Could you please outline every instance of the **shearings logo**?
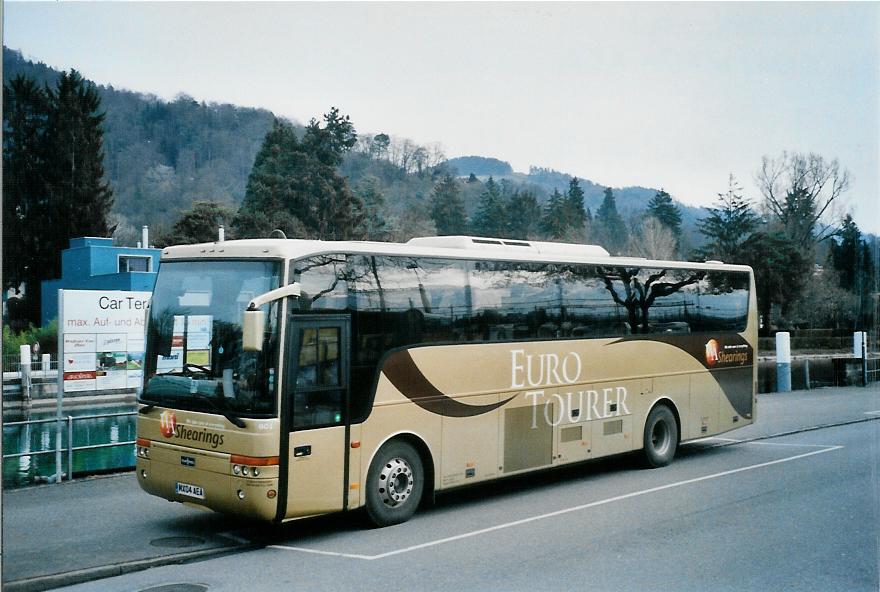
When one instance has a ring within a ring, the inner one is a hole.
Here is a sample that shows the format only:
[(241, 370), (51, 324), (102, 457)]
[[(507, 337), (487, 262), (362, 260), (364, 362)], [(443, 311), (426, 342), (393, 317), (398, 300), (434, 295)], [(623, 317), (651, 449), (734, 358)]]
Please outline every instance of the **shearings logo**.
[(705, 346), (705, 354), (706, 362), (709, 367), (714, 366), (718, 363), (719, 359), (719, 345), (718, 341), (714, 339), (710, 339)]
[(160, 430), (163, 436), (169, 438), (173, 436), (177, 427), (175, 414), (171, 411), (167, 410), (162, 412), (160, 419)]
[(182, 425), (178, 425), (176, 417), (173, 411), (165, 410), (160, 416), (160, 430), (163, 436), (167, 438), (177, 438), (198, 443), (204, 443), (210, 445), (213, 450), (223, 445), (224, 439), (224, 435), (210, 432), (205, 427), (200, 430)]
[(707, 367), (721, 367), (742, 366), (750, 363), (750, 352), (748, 344), (743, 343), (737, 344), (721, 344), (717, 339), (710, 339), (705, 346), (705, 356)]

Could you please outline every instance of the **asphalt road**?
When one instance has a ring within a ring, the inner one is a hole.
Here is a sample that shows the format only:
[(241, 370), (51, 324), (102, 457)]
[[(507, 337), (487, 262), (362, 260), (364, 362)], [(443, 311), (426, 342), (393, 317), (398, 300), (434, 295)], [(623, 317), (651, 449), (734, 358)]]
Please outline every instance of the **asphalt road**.
[[(97, 565), (112, 566), (101, 575), (111, 575), (113, 563), (131, 562), (148, 543), (171, 535), (201, 540), (195, 552), (222, 556), (96, 580), (66, 589), (139, 591), (171, 584), (203, 584), (207, 590), (570, 590), (872, 590), (880, 590), (880, 420), (879, 390), (829, 390), (762, 397), (757, 424), (723, 436), (683, 447), (673, 466), (646, 471), (626, 457), (482, 486), (440, 497), (438, 504), (402, 526), (369, 530), (352, 515), (331, 516), (276, 528), (258, 527), (192, 511), (148, 496), (126, 496), (125, 486), (118, 486), (120, 499), (102, 503), (97, 494), (92, 503), (107, 508), (96, 517), (95, 528), (72, 538), (59, 516), (55, 524), (57, 540), (48, 552), (62, 554), (64, 544)], [(8, 529), (4, 538), (4, 580), (16, 566), (15, 546)], [(31, 536), (45, 537), (49, 520), (32, 517), (43, 529)], [(129, 481), (106, 479), (101, 489), (115, 489), (106, 485)], [(67, 486), (31, 491), (56, 492)], [(770, 439), (766, 435), (795, 432)], [(10, 510), (5, 497), (7, 524)]]

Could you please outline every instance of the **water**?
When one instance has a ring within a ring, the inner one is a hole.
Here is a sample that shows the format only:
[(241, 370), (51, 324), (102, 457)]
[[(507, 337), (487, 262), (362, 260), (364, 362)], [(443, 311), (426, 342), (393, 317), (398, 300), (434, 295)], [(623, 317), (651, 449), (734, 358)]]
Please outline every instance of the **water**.
[[(25, 452), (52, 451), (52, 454), (34, 455), (4, 459), (2, 466), (2, 480), (4, 488), (21, 487), (54, 479), (56, 470), (54, 453), (57, 424), (52, 422), (23, 425), (3, 426), (3, 455)], [(74, 419), (73, 424), (74, 447), (132, 441), (136, 439), (136, 415), (127, 415), (89, 419)], [(73, 452), (73, 477), (100, 472), (130, 468), (135, 465), (134, 444), (78, 451)], [(62, 431), (62, 446), (67, 448), (67, 416), (78, 417), (136, 411), (135, 405), (119, 405), (65, 410)], [(55, 409), (10, 414), (4, 417), (4, 423), (17, 421), (55, 419)], [(67, 474), (67, 451), (62, 451), (62, 471)]]

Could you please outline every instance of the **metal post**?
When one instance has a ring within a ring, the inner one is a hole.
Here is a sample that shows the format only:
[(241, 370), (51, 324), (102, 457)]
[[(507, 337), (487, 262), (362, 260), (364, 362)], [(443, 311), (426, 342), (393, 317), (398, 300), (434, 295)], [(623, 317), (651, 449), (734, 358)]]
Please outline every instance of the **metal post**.
[(31, 398), (31, 350), (29, 345), (20, 345), (20, 357), (19, 366), (20, 380), (23, 400), (28, 403)]
[(804, 358), (804, 370), (805, 390), (811, 390), (810, 377), (810, 363), (808, 358)]
[(790, 342), (790, 334), (787, 332), (779, 332), (776, 334), (777, 388), (777, 392), (791, 392), (791, 365)]
[(62, 431), (62, 404), (64, 392), (64, 344), (63, 340), (64, 314), (64, 290), (58, 290), (58, 369), (57, 376), (58, 384), (56, 402), (56, 483), (60, 483), (62, 479), (61, 463), (62, 463), (61, 447)]
[(68, 415), (67, 418), (67, 453), (68, 481), (72, 480), (73, 468), (73, 417)]

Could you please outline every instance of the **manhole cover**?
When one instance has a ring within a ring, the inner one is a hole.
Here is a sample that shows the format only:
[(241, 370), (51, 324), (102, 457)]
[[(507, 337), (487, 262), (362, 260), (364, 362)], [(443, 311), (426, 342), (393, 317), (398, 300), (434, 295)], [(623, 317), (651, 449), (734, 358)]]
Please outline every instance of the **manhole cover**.
[[(153, 546), (160, 547), (181, 548), (192, 547), (202, 545), (206, 542), (202, 539), (197, 537), (166, 537), (153, 540), (149, 543)], [(199, 588), (199, 590), (203, 590), (203, 588)]]
[(170, 584), (162, 585), (141, 590), (140, 592), (204, 592), (208, 590), (208, 586), (203, 584), (176, 583)]

